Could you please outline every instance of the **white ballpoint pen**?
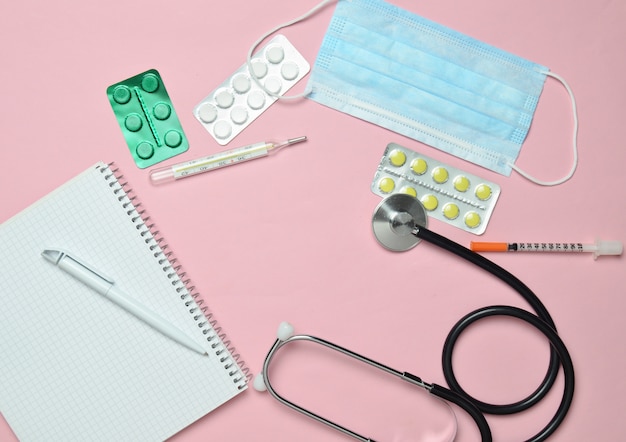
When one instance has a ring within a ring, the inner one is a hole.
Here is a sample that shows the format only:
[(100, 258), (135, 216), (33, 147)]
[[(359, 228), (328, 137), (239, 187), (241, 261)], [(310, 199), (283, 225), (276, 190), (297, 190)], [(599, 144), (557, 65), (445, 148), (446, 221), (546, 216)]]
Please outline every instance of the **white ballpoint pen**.
[(42, 251), (42, 256), (59, 267), (59, 268), (94, 290), (166, 336), (183, 345), (203, 355), (207, 355), (206, 351), (195, 341), (182, 331), (117, 288), (113, 280), (65, 251), (57, 249), (47, 249)]

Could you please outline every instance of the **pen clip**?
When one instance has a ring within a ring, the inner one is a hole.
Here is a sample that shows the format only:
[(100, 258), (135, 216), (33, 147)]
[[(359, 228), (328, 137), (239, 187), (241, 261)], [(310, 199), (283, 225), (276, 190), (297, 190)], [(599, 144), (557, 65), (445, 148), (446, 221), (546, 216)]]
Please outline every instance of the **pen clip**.
[(111, 284), (115, 283), (114, 279), (104, 274), (89, 264), (66, 251), (62, 249), (46, 249), (41, 253), (44, 257), (57, 265), (63, 258), (70, 259), (90, 272), (96, 275), (107, 282)]

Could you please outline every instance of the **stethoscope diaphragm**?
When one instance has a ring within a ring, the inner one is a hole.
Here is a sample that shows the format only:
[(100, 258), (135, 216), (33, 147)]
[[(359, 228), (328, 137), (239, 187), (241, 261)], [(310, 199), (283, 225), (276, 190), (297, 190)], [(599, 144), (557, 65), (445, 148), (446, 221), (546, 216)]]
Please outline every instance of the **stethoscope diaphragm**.
[(422, 204), (417, 199), (410, 195), (398, 193), (390, 196), (382, 200), (375, 209), (372, 219), (372, 225), (374, 234), (379, 243), (388, 250), (395, 251), (406, 251), (412, 249), (422, 240), (413, 233), (417, 227), (427, 227), (427, 217), (426, 212)]

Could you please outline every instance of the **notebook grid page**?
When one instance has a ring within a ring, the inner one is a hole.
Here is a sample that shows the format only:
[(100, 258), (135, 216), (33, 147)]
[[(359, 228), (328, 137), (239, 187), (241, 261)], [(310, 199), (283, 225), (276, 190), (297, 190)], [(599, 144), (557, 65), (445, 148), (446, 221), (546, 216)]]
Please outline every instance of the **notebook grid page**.
[[(18, 436), (44, 440), (110, 440), (114, 439), (157, 440), (169, 437), (238, 393), (239, 389), (211, 349), (208, 342), (161, 266), (154, 258), (145, 237), (141, 235), (109, 185), (100, 170), (92, 168), (20, 215), (0, 227), (0, 242), (6, 250), (0, 257), (5, 289), (0, 315), (2, 374), (0, 385), (0, 404), (3, 414)], [(41, 255), (43, 248), (60, 248), (68, 250), (114, 279), (120, 289), (181, 329), (209, 351), (209, 356), (203, 356), (171, 340), (45, 260)]]

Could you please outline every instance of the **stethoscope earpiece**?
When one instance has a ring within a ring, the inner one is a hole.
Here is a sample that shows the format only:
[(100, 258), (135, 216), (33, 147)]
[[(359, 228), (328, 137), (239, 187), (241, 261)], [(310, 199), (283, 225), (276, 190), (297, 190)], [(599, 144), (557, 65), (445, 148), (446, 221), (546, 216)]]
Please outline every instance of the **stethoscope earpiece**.
[[(294, 334), (294, 327), (288, 322), (284, 321), (280, 323), (276, 333), (277, 337), (277, 343), (283, 343), (291, 338)], [(262, 392), (267, 391), (267, 387), (265, 379), (262, 371), (254, 378), (253, 386), (256, 391)]]
[(288, 322), (284, 321), (280, 323), (280, 324), (277, 331), (277, 339), (281, 341), (285, 341), (292, 337), (294, 334), (294, 327)]
[(416, 246), (422, 240), (412, 233), (416, 227), (427, 227), (427, 217), (426, 212), (422, 204), (415, 198), (407, 194), (394, 194), (382, 200), (375, 209), (372, 220), (372, 225), (374, 234), (378, 242), (387, 249), (393, 251), (406, 251)]

